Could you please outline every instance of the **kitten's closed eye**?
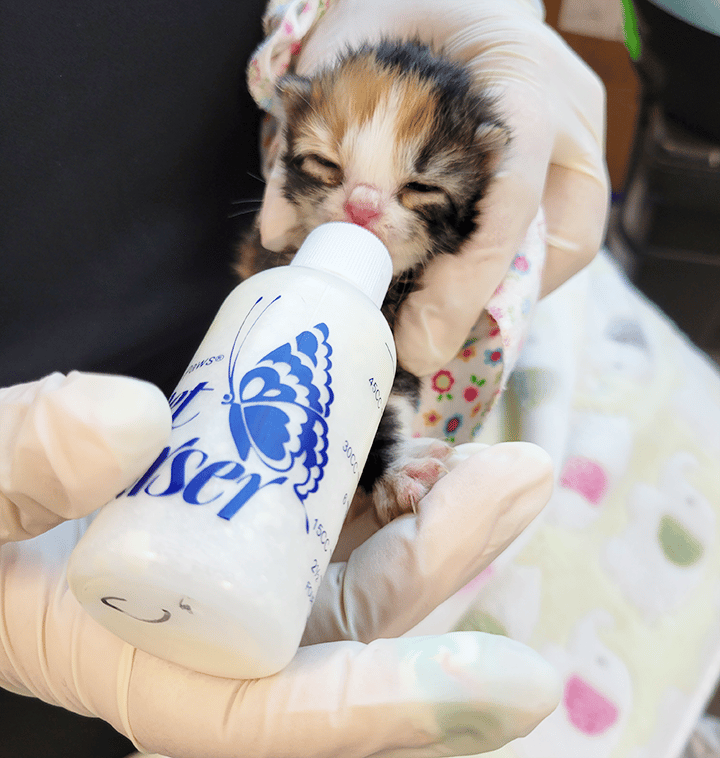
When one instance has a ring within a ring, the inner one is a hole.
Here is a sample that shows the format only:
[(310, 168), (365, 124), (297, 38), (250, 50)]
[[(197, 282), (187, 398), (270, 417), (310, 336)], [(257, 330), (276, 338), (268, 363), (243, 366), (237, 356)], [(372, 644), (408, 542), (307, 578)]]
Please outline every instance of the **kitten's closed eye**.
[(428, 184), (414, 181), (406, 184), (404, 188), (406, 190), (423, 194), (432, 193), (444, 193), (443, 188)]
[(454, 207), (453, 200), (447, 191), (441, 187), (436, 185), (418, 181), (411, 181), (404, 185), (398, 193), (398, 199), (404, 207), (421, 215), (425, 215), (433, 209), (444, 208), (449, 210)]
[(294, 162), (297, 168), (327, 186), (337, 186), (343, 181), (343, 173), (341, 168), (338, 164), (323, 156), (314, 153), (312, 154), (302, 155), (297, 157)]

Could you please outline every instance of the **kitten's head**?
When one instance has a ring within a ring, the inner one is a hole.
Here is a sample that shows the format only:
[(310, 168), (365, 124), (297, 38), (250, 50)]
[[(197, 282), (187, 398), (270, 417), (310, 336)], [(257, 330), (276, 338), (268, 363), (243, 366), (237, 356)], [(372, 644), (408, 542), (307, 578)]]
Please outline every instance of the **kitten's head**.
[(393, 259), (395, 276), (417, 268), (435, 254), (454, 252), (475, 227), (478, 213), (477, 204), (484, 194), (509, 135), (493, 110), (491, 102), (474, 88), (470, 73), (419, 43), (386, 41), (374, 46), (365, 46), (342, 56), (337, 64), (310, 78), (288, 76), (281, 80), (279, 88), (285, 114), (281, 160), (282, 194), (294, 212), (283, 243), (296, 248), (317, 225), (330, 221), (348, 221), (367, 227), (387, 245)]

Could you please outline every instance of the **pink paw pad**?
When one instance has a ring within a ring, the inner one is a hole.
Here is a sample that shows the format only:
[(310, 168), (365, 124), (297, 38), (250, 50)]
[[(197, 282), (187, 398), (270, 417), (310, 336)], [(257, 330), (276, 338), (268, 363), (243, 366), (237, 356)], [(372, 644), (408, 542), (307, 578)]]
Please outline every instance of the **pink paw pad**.
[(413, 462), (408, 464), (402, 469), (402, 473), (408, 477), (430, 487), (434, 484), (446, 473), (448, 469), (440, 460), (434, 459), (426, 459), (428, 460)]
[(444, 462), (452, 453), (452, 448), (444, 442), (434, 442), (430, 445), (417, 448), (404, 457), (395, 468), (385, 475), (375, 493), (376, 509), (382, 522), (386, 522), (401, 514), (415, 511), (416, 506), (435, 484), (440, 479), (449, 471)]

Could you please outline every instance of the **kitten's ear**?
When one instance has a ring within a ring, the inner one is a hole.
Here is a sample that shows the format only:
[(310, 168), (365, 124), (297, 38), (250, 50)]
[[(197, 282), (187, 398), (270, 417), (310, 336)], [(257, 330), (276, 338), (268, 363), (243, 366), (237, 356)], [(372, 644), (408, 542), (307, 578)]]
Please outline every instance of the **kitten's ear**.
[(277, 82), (277, 91), (284, 110), (286, 114), (292, 113), (308, 105), (312, 87), (311, 79), (293, 74), (286, 74)]
[(475, 142), (476, 146), (489, 156), (489, 160), (492, 170), (496, 169), (504, 156), (506, 148), (510, 141), (510, 134), (509, 129), (500, 123), (494, 122), (484, 122), (477, 128), (475, 136)]
[(510, 135), (509, 131), (503, 124), (495, 122), (484, 122), (477, 129), (475, 138), (477, 143), (489, 150), (500, 150), (508, 144), (510, 139)]

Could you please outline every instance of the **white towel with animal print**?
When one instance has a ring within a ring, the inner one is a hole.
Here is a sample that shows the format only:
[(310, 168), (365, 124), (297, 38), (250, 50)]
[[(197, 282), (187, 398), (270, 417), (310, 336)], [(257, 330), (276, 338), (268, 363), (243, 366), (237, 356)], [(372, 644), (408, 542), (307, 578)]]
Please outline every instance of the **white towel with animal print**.
[[(438, 609), (412, 633), (433, 633), (455, 628), (506, 634), (536, 649), (557, 667), (565, 685), (562, 703), (535, 731), (492, 754), (502, 758), (678, 758), (720, 673), (720, 375), (657, 310), (636, 293), (605, 253), (535, 308), (544, 254), (542, 219), (537, 219), (507, 274), (456, 359), (425, 382), (415, 433), (455, 442), (517, 438), (537, 443), (552, 455), (556, 468), (556, 490), (547, 508), (521, 538), (469, 586)], [(303, 36), (322, 16), (333, 0), (271, 2), (266, 19), (267, 41), (249, 64), (249, 84), (260, 105), (271, 112), (273, 84), (300, 51)], [(272, 132), (268, 132), (267, 153), (272, 154)]]
[[(506, 634), (533, 647), (557, 667), (565, 685), (561, 706), (529, 735), (492, 754), (504, 758), (678, 758), (720, 675), (720, 377), (715, 367), (684, 338), (664, 316), (633, 289), (606, 254), (601, 254), (590, 266), (537, 306), (527, 339), (504, 395), (478, 438), (489, 441), (511, 436), (538, 443), (553, 456), (557, 486), (548, 506), (527, 532), (471, 585), (449, 601), (411, 633), (418, 634), (451, 627)], [(419, 425), (429, 432), (423, 420), (442, 415), (434, 426), (442, 433), (449, 419), (468, 413), (460, 401), (452, 411), (445, 396), (427, 397)], [(454, 372), (457, 362), (442, 375), (443, 389), (458, 399), (473, 385)]]

